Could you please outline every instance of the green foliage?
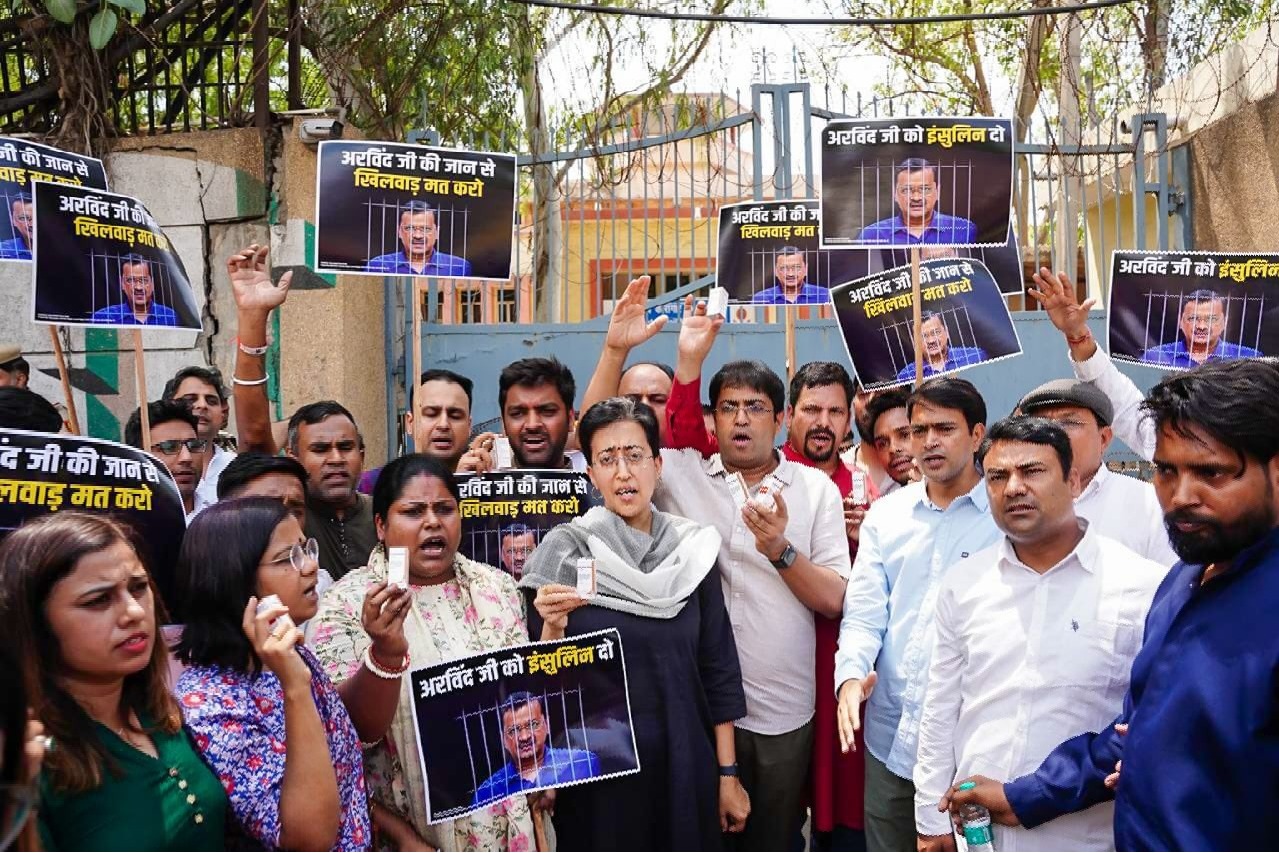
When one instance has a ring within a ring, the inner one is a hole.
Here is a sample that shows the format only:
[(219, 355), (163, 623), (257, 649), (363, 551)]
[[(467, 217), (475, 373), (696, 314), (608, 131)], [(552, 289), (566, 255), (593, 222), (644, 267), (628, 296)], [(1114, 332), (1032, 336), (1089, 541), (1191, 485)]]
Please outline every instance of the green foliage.
[(145, 14), (145, 0), (106, 0), (106, 2), (126, 10), (136, 15), (141, 16)]
[(71, 23), (75, 16), (77, 10), (75, 0), (44, 0), (44, 4), (49, 14), (57, 20), (67, 24)]
[(118, 21), (116, 13), (104, 4), (91, 19), (89, 25), (90, 44), (96, 51), (104, 48), (116, 31)]

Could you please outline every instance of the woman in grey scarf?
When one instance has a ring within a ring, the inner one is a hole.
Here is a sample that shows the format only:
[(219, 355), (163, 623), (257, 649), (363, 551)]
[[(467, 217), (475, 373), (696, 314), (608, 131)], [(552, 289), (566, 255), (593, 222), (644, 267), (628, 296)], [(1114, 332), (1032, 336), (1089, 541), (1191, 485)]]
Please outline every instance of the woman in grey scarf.
[[(577, 431), (590, 476), (605, 503), (572, 522), (552, 529), (529, 558), (520, 584), (532, 606), (528, 608), (530, 637), (549, 640), (617, 627), (622, 639), (641, 773), (558, 790), (554, 818), (559, 850), (720, 850), (722, 831), (741, 831), (750, 810), (749, 800), (737, 777), (732, 723), (746, 712), (736, 649), (715, 565), (720, 539), (715, 529), (657, 511), (650, 502), (661, 474), (660, 439), (655, 415), (648, 406), (620, 397), (594, 404), (583, 417)], [(576, 592), (577, 562), (582, 558), (594, 559), (596, 592), (585, 600)]]

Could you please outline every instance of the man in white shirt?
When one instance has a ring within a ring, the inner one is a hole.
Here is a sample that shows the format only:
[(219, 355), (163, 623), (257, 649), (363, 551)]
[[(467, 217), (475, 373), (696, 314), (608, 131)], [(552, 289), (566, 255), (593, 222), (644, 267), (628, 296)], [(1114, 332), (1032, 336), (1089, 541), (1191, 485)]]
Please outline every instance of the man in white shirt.
[[(1099, 533), (1074, 513), (1079, 481), (1066, 431), (1046, 419), (1015, 415), (993, 425), (980, 450), (991, 512), (1005, 538), (954, 566), (942, 581), (935, 612), (936, 641), (929, 672), (914, 775), (918, 850), (955, 850), (949, 815), (938, 811), (938, 803), (956, 779), (980, 774), (1004, 780), (1030, 772), (1063, 740), (1108, 725), (1121, 710), (1133, 659), (1140, 647), (1145, 614), (1166, 569)], [(1113, 804), (1107, 803), (1029, 829), (999, 826), (993, 844), (1000, 851), (1049, 850), (1113, 850)]]
[(1028, 291), (1045, 309), (1050, 320), (1066, 339), (1072, 367), (1077, 378), (1093, 385), (1105, 395), (1112, 405), (1113, 415), (1111, 422), (1114, 434), (1136, 454), (1147, 462), (1153, 459), (1156, 441), (1156, 434), (1153, 422), (1143, 417), (1140, 408), (1145, 396), (1132, 380), (1120, 372), (1108, 355), (1101, 350), (1087, 325), (1089, 312), (1098, 303), (1094, 297), (1079, 304), (1073, 282), (1065, 273), (1053, 273), (1046, 266), (1032, 277), (1036, 286)]
[(988, 510), (986, 491), (974, 459), (985, 433), (986, 405), (972, 383), (950, 375), (928, 379), (909, 397), (908, 408), (914, 453), (924, 477), (873, 503), (861, 526), (859, 550), (845, 596), (836, 661), (835, 686), (839, 697), (838, 720), (842, 748), (850, 749), (861, 722), (859, 707), (866, 699), (866, 750), (865, 827), (868, 851), (912, 850), (915, 840), (913, 769), (932, 644), (933, 609), (942, 576), (956, 563), (995, 542), (999, 535)]
[(1046, 418), (1064, 429), (1070, 440), (1075, 467), (1080, 477), (1081, 492), (1075, 502), (1075, 514), (1091, 524), (1095, 532), (1120, 542), (1147, 559), (1171, 567), (1178, 559), (1170, 544), (1159, 504), (1153, 486), (1136, 478), (1111, 472), (1103, 463), (1103, 456), (1113, 436), (1111, 425), (1113, 410), (1111, 402), (1096, 385), (1078, 380), (1060, 379), (1045, 383), (1024, 396), (1017, 407), (1021, 413)]
[[(663, 474), (654, 501), (658, 508), (715, 527), (722, 539), (718, 564), (741, 667), (748, 715), (735, 723), (737, 766), (721, 768), (721, 775), (737, 775), (751, 797), (751, 814), (742, 833), (724, 836), (727, 848), (751, 850), (790, 850), (803, 826), (812, 747), (816, 696), (814, 611), (830, 618), (839, 617), (851, 564), (840, 493), (827, 473), (784, 459), (775, 447), (785, 416), (785, 389), (779, 376), (757, 360), (726, 363), (709, 381), (719, 452), (704, 460), (699, 450), (662, 450)], [(700, 323), (685, 322), (680, 331), (675, 381), (685, 384), (699, 381), (703, 363), (723, 319), (702, 317)]]

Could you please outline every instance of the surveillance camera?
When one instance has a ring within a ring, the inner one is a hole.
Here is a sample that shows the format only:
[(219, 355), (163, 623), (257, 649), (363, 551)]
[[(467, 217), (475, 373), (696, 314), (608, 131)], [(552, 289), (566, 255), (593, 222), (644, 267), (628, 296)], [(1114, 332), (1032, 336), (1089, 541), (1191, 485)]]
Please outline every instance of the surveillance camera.
[(343, 123), (336, 118), (330, 117), (306, 118), (299, 123), (299, 138), (305, 143), (313, 144), (325, 140), (342, 138), (344, 127)]

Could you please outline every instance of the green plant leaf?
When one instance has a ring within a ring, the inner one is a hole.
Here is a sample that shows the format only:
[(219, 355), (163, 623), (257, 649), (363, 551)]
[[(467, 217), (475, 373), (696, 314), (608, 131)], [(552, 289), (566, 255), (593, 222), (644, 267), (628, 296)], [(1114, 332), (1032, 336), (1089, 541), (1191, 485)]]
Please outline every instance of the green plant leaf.
[(106, 0), (106, 2), (126, 10), (136, 15), (140, 16), (145, 14), (146, 8), (145, 0)]
[(76, 0), (45, 0), (44, 4), (49, 14), (57, 20), (63, 23), (71, 23), (76, 15), (77, 9)]
[(102, 50), (107, 44), (117, 29), (117, 16), (115, 12), (104, 5), (92, 18), (89, 25), (90, 44), (96, 50)]

